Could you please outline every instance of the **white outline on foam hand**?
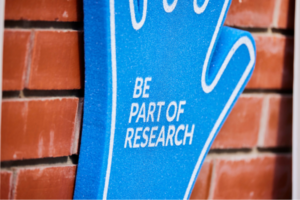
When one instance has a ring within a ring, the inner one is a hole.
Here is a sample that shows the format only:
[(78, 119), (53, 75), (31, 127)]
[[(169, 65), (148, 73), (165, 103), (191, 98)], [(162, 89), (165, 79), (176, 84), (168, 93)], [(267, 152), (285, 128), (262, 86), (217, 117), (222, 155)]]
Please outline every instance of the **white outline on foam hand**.
[(174, 0), (172, 4), (170, 6), (167, 1), (168, 0), (163, 0), (163, 5), (164, 9), (167, 13), (171, 13), (175, 8), (177, 4), (178, 0)]
[[(116, 117), (117, 97), (117, 67), (116, 52), (116, 48), (115, 27), (115, 15), (114, 0), (110, 0), (110, 24), (111, 44), (111, 54), (112, 74), (112, 104), (111, 125), (110, 136), (109, 151), (108, 160), (106, 173), (104, 189), (103, 195), (103, 199), (107, 199), (107, 195), (109, 183), (111, 168), (113, 150), (114, 140), (115, 129)], [(99, 191), (97, 199), (101, 199), (101, 197), (99, 197), (100, 192)]]
[(201, 82), (203, 90), (206, 93), (210, 93), (215, 87), (223, 73), (228, 63), (226, 59), (225, 60), (218, 72), (212, 83), (209, 85), (206, 84), (206, 74), (209, 61), (210, 57), (211, 57), (212, 51), (222, 24), (223, 19), (225, 15), (226, 10), (229, 2), (229, 0), (225, 0), (218, 22), (209, 47), (205, 60), (202, 73)]
[(133, 1), (135, 0), (129, 0), (130, 9), (131, 19), (132, 25), (135, 30), (139, 30), (144, 24), (146, 19), (147, 9), (147, 0), (144, 0), (143, 9), (143, 13), (142, 18), (140, 22), (137, 22), (135, 14), (134, 5)]
[(201, 7), (198, 6), (197, 1), (198, 0), (194, 0), (193, 7), (194, 5), (194, 11), (198, 14), (200, 14), (204, 12), (208, 4), (209, 0), (205, 0), (205, 1)]
[[(247, 67), (238, 83), (226, 104), (212, 129), (206, 142), (200, 154), (192, 174), (187, 188), (184, 196), (184, 200), (188, 198), (189, 194), (196, 177), (198, 171), (210, 144), (227, 113), (238, 94), (238, 93), (245, 82), (253, 67), (255, 62), (255, 53), (253, 45), (251, 41), (248, 37), (244, 36), (237, 41), (233, 46), (228, 54), (217, 75), (215, 79), (211, 85), (207, 86), (205, 81), (206, 69), (202, 71), (202, 86), (204, 91), (208, 93), (213, 90), (213, 89), (219, 80), (225, 69), (229, 61), (236, 51), (241, 45), (245, 44), (249, 51), (250, 55), (250, 61)], [(103, 199), (107, 199), (112, 160), (114, 141), (115, 128), (116, 118), (117, 94), (117, 71), (116, 50), (115, 27), (115, 17), (114, 0), (110, 0), (110, 23), (111, 45), (112, 78), (112, 104), (111, 125), (110, 136), (109, 151), (103, 195)], [(214, 44), (227, 8), (229, 0), (226, 0), (222, 9), (222, 11), (209, 48), (205, 61), (206, 65), (205, 67), (207, 68), (208, 63), (212, 50)], [(141, 27), (140, 25), (142, 21), (137, 24)], [(129, 0), (129, 1), (133, 3), (133, 0)], [(148, 1), (144, 0), (144, 3)], [(206, 86), (205, 90), (203, 86)], [(102, 190), (99, 188), (99, 192)]]
[(237, 95), (241, 88), (242, 87), (255, 64), (255, 51), (252, 43), (250, 39), (246, 36), (245, 36), (241, 38), (234, 44), (226, 58), (224, 62), (226, 65), (223, 64), (222, 67), (225, 66), (225, 68), (232, 57), (238, 48), (242, 45), (246, 45), (249, 51), (250, 57), (250, 61), (247, 67), (238, 83), (226, 104), (219, 117), (214, 125), (204, 146), (198, 159), (195, 167), (191, 177), (186, 191), (184, 197), (185, 200), (187, 199), (195, 179), (205, 155), (212, 140), (216, 134), (217, 131), (229, 110)]

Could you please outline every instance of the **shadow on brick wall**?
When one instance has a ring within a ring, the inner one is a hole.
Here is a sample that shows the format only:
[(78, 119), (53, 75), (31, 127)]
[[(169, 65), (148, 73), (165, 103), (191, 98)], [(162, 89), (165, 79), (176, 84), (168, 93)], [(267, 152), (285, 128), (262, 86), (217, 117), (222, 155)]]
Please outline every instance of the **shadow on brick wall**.
[[(275, 113), (271, 113), (270, 120), (274, 120), (277, 121), (277, 127), (273, 130), (276, 130), (275, 134), (277, 137), (275, 143), (277, 147), (286, 149), (291, 149), (292, 143), (292, 94), (288, 95), (285, 95), (280, 98), (278, 103), (279, 105), (279, 111), (277, 117)], [(292, 156), (289, 150), (285, 153), (276, 157), (275, 162), (274, 179), (273, 186), (272, 199), (292, 199)], [(286, 42), (284, 52), (285, 52), (284, 61), (284, 68), (282, 76), (283, 77), (282, 84), (282, 88), (286, 88), (286, 85), (292, 85), (293, 81), (293, 69), (294, 47), (294, 40), (288, 39)], [(288, 11), (289, 15), (286, 22), (288, 29), (293, 29), (294, 25), (294, 17), (295, 1), (289, 1)], [(275, 103), (277, 102), (269, 102), (271, 103)], [(272, 124), (272, 121), (268, 122)]]
[(277, 156), (275, 160), (274, 180), (273, 184), (272, 199), (291, 199), (292, 197), (292, 161), (291, 156), (287, 156), (281, 155), (283, 156)]
[(284, 89), (289, 89), (293, 87), (293, 71), (294, 53), (294, 40), (292, 36), (287, 36), (284, 47), (284, 58), (283, 65), (282, 80), (281, 87)]

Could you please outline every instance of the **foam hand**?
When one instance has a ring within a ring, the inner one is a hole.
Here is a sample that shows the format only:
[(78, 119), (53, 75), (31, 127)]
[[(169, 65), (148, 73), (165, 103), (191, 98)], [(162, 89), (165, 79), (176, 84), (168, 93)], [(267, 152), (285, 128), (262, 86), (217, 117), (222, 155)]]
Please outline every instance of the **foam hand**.
[(169, 199), (189, 198), (192, 188), (209, 148), (237, 99), (243, 90), (253, 71), (255, 62), (255, 43), (250, 33), (222, 26), (231, 2), (230, 0), (131, 0), (127, 1), (121, 0), (84, 0), (85, 61), (86, 73), (83, 131), (82, 136), (75, 194), (75, 198), (134, 199)]

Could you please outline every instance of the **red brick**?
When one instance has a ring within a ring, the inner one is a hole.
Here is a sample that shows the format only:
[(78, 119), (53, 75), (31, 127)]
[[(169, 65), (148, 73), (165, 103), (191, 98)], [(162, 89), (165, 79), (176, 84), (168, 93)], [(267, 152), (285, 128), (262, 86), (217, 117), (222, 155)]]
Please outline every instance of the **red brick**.
[(270, 27), (272, 24), (275, 5), (275, 0), (232, 0), (232, 3), (225, 21), (225, 25), (233, 26), (248, 27), (256, 27), (263, 28)]
[(294, 29), (295, 10), (295, 0), (280, 0), (280, 4), (278, 14), (278, 21), (275, 25), (276, 28), (285, 29)]
[(14, 196), (15, 199), (72, 199), (75, 181), (76, 167), (74, 164), (69, 166), (62, 166), (40, 167), (36, 167), (19, 169), (15, 172), (17, 172), (17, 178), (15, 191)]
[(291, 199), (291, 185), (292, 187), (291, 178), (291, 156), (281, 156), (262, 156), (250, 159), (230, 160), (223, 159), (216, 162), (215, 177), (214, 181), (215, 185), (213, 195), (213, 199), (285, 199)]
[(4, 33), (3, 61), (3, 87), (2, 85), (4, 91), (13, 90), (23, 90), (24, 86), (25, 71), (28, 64), (28, 56), (30, 37), (31, 31), (11, 30), (5, 30)]
[(293, 85), (293, 45), (294, 41), (293, 38), (281, 36), (258, 35), (254, 35), (256, 43), (257, 49), (257, 59), (255, 69), (253, 75), (248, 84), (245, 88), (252, 89), (292, 89)]
[(55, 98), (51, 99), (39, 99), (7, 100), (3, 100), (2, 104), (1, 149), (1, 161), (38, 158), (66, 156), (73, 153), (73, 145), (78, 106), (78, 98)]
[(0, 189), (1, 187), (0, 199), (10, 199), (11, 190), (12, 184), (12, 172), (10, 171), (0, 171), (1, 175), (0, 180)]
[(29, 81), (26, 88), (30, 89), (47, 90), (77, 89), (82, 88), (82, 79), (83, 73), (81, 73), (83, 68), (83, 43), (82, 32), (74, 31), (36, 31), (35, 35), (30, 72)]
[(263, 97), (255, 95), (242, 95), (238, 100), (231, 113), (229, 114), (228, 118), (225, 122), (212, 145), (212, 149), (235, 148), (251, 148), (256, 146), (258, 138), (260, 122), (261, 111), (262, 107)]
[(209, 194), (210, 184), (211, 180), (212, 168), (212, 161), (205, 161), (203, 164), (203, 165), (195, 183), (190, 199), (207, 199)]
[(9, 0), (4, 4), (6, 4), (5, 9), (5, 20), (22, 20), (43, 21), (83, 21), (83, 9), (82, 0), (23, 0)]
[(287, 147), (291, 146), (292, 140), (292, 96), (288, 96), (272, 95), (269, 100), (269, 106), (268, 110), (266, 130), (262, 147)]

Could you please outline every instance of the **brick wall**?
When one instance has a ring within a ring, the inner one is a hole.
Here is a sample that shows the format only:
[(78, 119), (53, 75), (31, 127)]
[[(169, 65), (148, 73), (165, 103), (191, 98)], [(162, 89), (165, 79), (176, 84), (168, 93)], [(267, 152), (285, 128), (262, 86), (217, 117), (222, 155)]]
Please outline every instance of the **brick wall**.
[[(82, 0), (6, 0), (3, 72), (3, 89), (1, 139), (1, 199), (8, 198), (22, 199), (27, 198), (72, 198), (76, 173), (81, 125), (83, 98), (83, 25)], [(233, 198), (255, 198), (274, 199), (291, 197), (291, 162), (293, 58), (294, 0), (233, 0), (225, 25), (247, 30), (253, 33), (257, 46), (257, 63), (253, 76), (216, 139), (198, 176), (191, 198), (214, 198), (218, 199)]]

